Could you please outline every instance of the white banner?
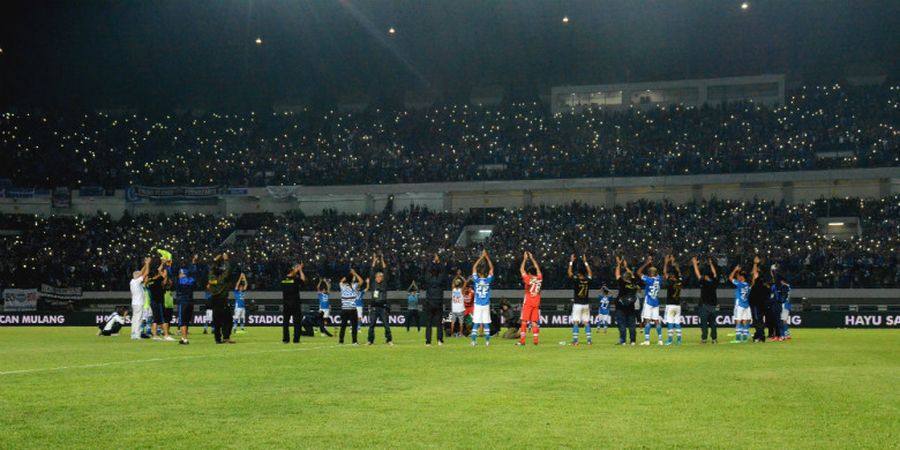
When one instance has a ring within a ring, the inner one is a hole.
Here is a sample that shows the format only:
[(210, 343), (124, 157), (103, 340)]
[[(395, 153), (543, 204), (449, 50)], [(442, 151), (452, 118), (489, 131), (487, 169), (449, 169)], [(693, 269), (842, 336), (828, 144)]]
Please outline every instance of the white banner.
[(299, 188), (299, 186), (267, 186), (266, 188), (270, 196), (276, 199), (284, 199), (289, 197), (293, 195)]
[(4, 309), (5, 312), (25, 311), (35, 311), (37, 308), (37, 301), (39, 297), (38, 291), (35, 289), (7, 289), (3, 291)]

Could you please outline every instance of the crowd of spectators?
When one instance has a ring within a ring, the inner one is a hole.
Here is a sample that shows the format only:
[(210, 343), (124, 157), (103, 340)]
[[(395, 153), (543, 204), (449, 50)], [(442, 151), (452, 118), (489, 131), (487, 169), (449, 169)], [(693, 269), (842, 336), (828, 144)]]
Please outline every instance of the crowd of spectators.
[(190, 112), (153, 117), (135, 114), (7, 112), (0, 114), (0, 176), (20, 187), (103, 187), (201, 185), (243, 186), (405, 183), (417, 182), (727, 173), (900, 165), (900, 86), (852, 87), (834, 85), (803, 88), (787, 93), (785, 105), (772, 108), (746, 103), (709, 107), (662, 107), (614, 112), (597, 109), (552, 115), (543, 104), (518, 103), (495, 107), (444, 105), (421, 111), (374, 109), (359, 113), (327, 111), (221, 114)]
[[(190, 214), (126, 216), (118, 220), (102, 215), (88, 217), (0, 215), (0, 287), (35, 287), (42, 283), (93, 290), (125, 290), (131, 273), (157, 247), (173, 252), (176, 265), (188, 263), (196, 253), (202, 261), (217, 252), (229, 251), (235, 264), (248, 275), (251, 290), (277, 290), (280, 279), (296, 261), (305, 263), (308, 275), (333, 279), (346, 274), (350, 265), (365, 270), (374, 252), (385, 254), (394, 289), (404, 289), (430, 267), (436, 253), (446, 274), (471, 272), (471, 265), (482, 248), (489, 250), (496, 267), (496, 288), (520, 288), (518, 267), (523, 249), (533, 252), (542, 265), (546, 288), (566, 287), (565, 269), (569, 254), (587, 255), (600, 282), (609, 281), (616, 254), (627, 257), (634, 267), (648, 255), (674, 254), (683, 267), (688, 286), (694, 285), (688, 262), (692, 256), (711, 258), (725, 275), (735, 263), (748, 264), (756, 254), (779, 269), (795, 287), (900, 287), (900, 195), (877, 200), (841, 199), (791, 205), (769, 202), (708, 201), (684, 204), (642, 201), (612, 208), (598, 208), (578, 204), (490, 212), (477, 217), (460, 213), (434, 212), (419, 208), (375, 215), (263, 215), (253, 219)], [(860, 219), (861, 235), (846, 240), (830, 238), (817, 221), (824, 209)], [(487, 241), (460, 247), (455, 244), (464, 225), (476, 223), (495, 225)]]

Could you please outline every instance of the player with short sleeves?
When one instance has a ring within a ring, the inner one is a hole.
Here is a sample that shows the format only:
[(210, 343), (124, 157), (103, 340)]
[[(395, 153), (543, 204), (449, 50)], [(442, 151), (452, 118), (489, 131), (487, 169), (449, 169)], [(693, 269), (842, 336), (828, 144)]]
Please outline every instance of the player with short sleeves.
[[(663, 345), (662, 332), (659, 310), (659, 294), (662, 284), (662, 280), (656, 267), (652, 266), (653, 258), (648, 255), (644, 264), (638, 269), (637, 274), (644, 284), (644, 304), (641, 314), (641, 318), (644, 324), (644, 342), (639, 345), (645, 346), (650, 345), (651, 326), (655, 324), (658, 338), (658, 345)], [(647, 270), (647, 275), (643, 275), (645, 270)]]
[(606, 334), (608, 328), (611, 324), (610, 305), (611, 300), (609, 296), (609, 291), (607, 287), (603, 286), (600, 294), (598, 297), (599, 303), (598, 307), (597, 326), (602, 326), (604, 334)]
[[(750, 283), (748, 283), (746, 273), (742, 271), (741, 265), (736, 265), (729, 277), (730, 282), (735, 286), (735, 302), (733, 318), (734, 318), (736, 329), (735, 339), (730, 343), (746, 343), (749, 339), (749, 327), (752, 316), (749, 301)], [(759, 258), (757, 257), (754, 263), (753, 277), (755, 279), (758, 274), (758, 264)]]
[(246, 333), (245, 327), (246, 325), (246, 309), (245, 294), (248, 284), (245, 273), (241, 273), (234, 289), (235, 307), (233, 317), (233, 329), (235, 329), (237, 333)]
[[(539, 331), (541, 292), (543, 278), (539, 266), (531, 253), (526, 251), (524, 253), (522, 262), (520, 266), (520, 272), (525, 288), (521, 319), (520, 338), (517, 345), (524, 346), (526, 333), (528, 324), (531, 324), (534, 345), (538, 345), (539, 341)], [(526, 264), (529, 260), (533, 266), (526, 270)]]
[[(483, 250), (480, 256), (473, 265), (472, 274), (472, 278), (474, 285), (474, 299), (473, 324), (471, 335), (471, 345), (476, 346), (477, 337), (479, 328), (484, 328), (485, 345), (490, 346), (490, 326), (491, 322), (490, 315), (491, 284), (494, 276), (494, 267), (487, 251)], [(488, 270), (486, 274), (480, 267), (482, 262), (486, 263)]]
[(579, 326), (584, 326), (587, 345), (592, 345), (591, 322), (590, 299), (589, 293), (592, 276), (592, 270), (588, 261), (586, 255), (582, 255), (583, 269), (573, 270), (573, 266), (576, 260), (575, 254), (572, 254), (569, 261), (567, 273), (573, 288), (572, 309), (572, 315), (571, 319), (573, 323), (572, 334), (572, 346), (578, 346)]

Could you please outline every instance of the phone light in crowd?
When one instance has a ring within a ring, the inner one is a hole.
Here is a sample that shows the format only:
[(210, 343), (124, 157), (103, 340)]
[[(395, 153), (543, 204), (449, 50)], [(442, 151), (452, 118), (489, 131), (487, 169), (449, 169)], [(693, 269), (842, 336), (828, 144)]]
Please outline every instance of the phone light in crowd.
[(843, 222), (830, 222), (829, 221), (828, 226), (832, 226), (836, 227), (839, 226), (843, 226), (846, 224)]
[(395, 34), (396, 32), (396, 31), (394, 27), (390, 27), (388, 30), (388, 33), (391, 34)]
[(255, 42), (257, 45), (261, 45), (263, 41), (262, 41), (261, 37), (257, 37), (255, 40)]
[(569, 19), (568, 16), (564, 16), (562, 19), (562, 23), (567, 24), (569, 23)]
[(740, 7), (742, 8), (740, 9), (745, 11), (749, 9), (750, 7), (750, 6), (749, 2), (743, 2)]

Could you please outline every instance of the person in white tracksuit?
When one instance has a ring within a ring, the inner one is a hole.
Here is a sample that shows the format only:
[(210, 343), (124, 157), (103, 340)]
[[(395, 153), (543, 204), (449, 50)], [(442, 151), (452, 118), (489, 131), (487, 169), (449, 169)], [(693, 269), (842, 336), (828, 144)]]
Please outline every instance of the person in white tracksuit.
[(131, 304), (132, 309), (131, 340), (140, 340), (141, 330), (141, 318), (143, 317), (144, 301), (144, 288), (143, 283), (149, 271), (149, 267), (151, 258), (145, 256), (142, 270), (133, 272), (133, 278), (130, 282)]

